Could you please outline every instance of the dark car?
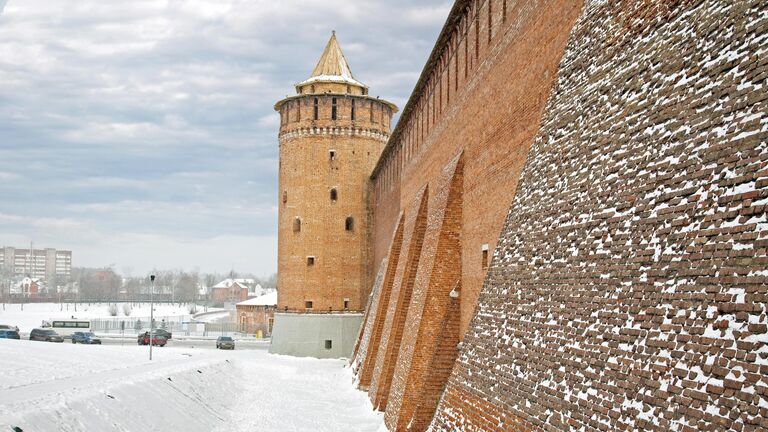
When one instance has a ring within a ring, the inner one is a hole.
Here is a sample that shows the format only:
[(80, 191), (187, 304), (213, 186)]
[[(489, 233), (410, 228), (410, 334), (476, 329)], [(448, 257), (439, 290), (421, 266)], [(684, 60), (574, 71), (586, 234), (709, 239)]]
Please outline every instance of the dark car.
[(234, 350), (235, 348), (235, 344), (234, 340), (230, 337), (226, 336), (219, 336), (217, 339), (216, 344), (216, 348), (219, 349), (229, 349)]
[[(165, 346), (168, 340), (164, 337), (155, 333), (152, 338), (152, 344), (155, 346)], [(150, 339), (149, 332), (145, 332), (140, 334), (139, 334), (137, 339), (138, 345), (149, 345)]]
[(78, 343), (87, 344), (102, 344), (101, 340), (92, 332), (74, 332), (72, 335), (72, 343), (74, 344)]
[[(161, 336), (168, 340), (173, 338), (172, 337), (172, 333), (166, 330), (158, 328), (156, 328), (152, 330), (153, 334)], [(148, 328), (143, 332), (149, 332)]]
[(10, 330), (2, 329), (4, 330), (0, 330), (0, 339), (20, 339), (20, 336), (17, 330)]
[(39, 341), (56, 342), (60, 343), (63, 342), (63, 337), (61, 336), (53, 330), (47, 329), (33, 329), (30, 335), (29, 340), (34, 341)]

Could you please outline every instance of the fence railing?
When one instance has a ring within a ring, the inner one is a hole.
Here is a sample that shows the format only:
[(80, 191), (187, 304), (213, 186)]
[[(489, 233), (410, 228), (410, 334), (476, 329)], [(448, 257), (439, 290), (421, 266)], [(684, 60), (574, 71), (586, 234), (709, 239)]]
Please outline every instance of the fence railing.
[[(177, 317), (164, 317), (167, 319), (155, 319), (155, 328), (167, 330), (175, 335), (196, 336), (224, 336), (243, 335), (269, 337), (271, 333), (268, 324), (243, 324), (232, 321), (216, 322), (200, 322), (192, 321), (190, 316)], [(150, 324), (149, 318), (144, 319), (138, 318), (121, 319), (95, 319), (91, 321), (91, 330), (98, 333), (117, 334), (123, 333), (136, 334), (149, 328)]]

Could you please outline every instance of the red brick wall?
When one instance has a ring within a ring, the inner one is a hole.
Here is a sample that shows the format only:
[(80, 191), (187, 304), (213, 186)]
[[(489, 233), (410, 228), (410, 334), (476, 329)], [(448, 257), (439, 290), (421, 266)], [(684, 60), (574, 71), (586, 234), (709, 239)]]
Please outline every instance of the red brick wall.
[[(419, 263), (427, 222), (427, 204), (429, 197), (428, 189), (425, 189), (418, 194), (405, 218), (404, 225), (404, 234), (401, 250), (401, 257), (398, 261), (388, 306), (386, 313), (380, 317), (383, 323), (380, 346), (376, 358), (370, 390), (370, 395), (375, 408), (384, 411), (388, 402), (392, 378), (403, 338), (403, 331), (405, 324), (405, 320), (411, 300), (415, 278)], [(411, 335), (407, 336), (406, 343), (410, 342)]]
[(367, 389), (371, 382), (381, 340), (381, 335), (384, 327), (385, 319), (383, 319), (388, 311), (391, 294), (403, 239), (403, 219), (401, 215), (390, 249), (387, 260), (382, 263), (383, 277), (374, 289), (376, 295), (369, 306), (368, 313), (363, 327), (362, 338), (358, 342), (358, 347), (364, 346), (363, 350), (358, 352), (360, 368), (358, 372), (360, 387)]
[[(424, 85), (416, 88), (373, 174), (374, 218), (373, 269), (377, 268), (387, 253), (397, 217), (422, 188), (438, 180), (443, 170), (455, 156), (463, 152), (465, 161), (464, 208), (462, 228), (462, 275), (461, 322), (462, 334), (471, 319), (486, 270), (482, 266), (482, 246), (487, 243), (492, 252), (510, 204), (530, 146), (541, 122), (542, 111), (555, 79), (558, 64), (571, 28), (581, 9), (581, 1), (566, 0), (548, 1), (537, 0), (507, 1), (505, 16), (503, 0), (491, 0), (492, 29), (490, 43), (488, 37), (488, 0), (478, 1), (458, 1), (444, 31), (444, 45), (438, 45), (434, 58), (422, 74)], [(479, 24), (477, 50), (475, 55), (475, 27)]]
[[(375, 408), (386, 411), (386, 422), (390, 427), (423, 430), (431, 418), (457, 352), (456, 344), (469, 324), (486, 270), (482, 262), (483, 244), (493, 249), (516, 187), (528, 150), (538, 129), (544, 104), (552, 86), (569, 31), (581, 9), (581, 2), (569, 0), (553, 1), (528, 0), (515, 2), (499, 0), (471, 1), (457, 1), (413, 94), (372, 175), (373, 207), (373, 268), (396, 269), (391, 289), (384, 285), (374, 287), (371, 305), (376, 305), (376, 314), (369, 311), (355, 364), (363, 388), (368, 388)], [(399, 217), (405, 218), (400, 258), (392, 255), (392, 241)], [(424, 217), (424, 244), (415, 235), (417, 221)], [(447, 293), (454, 287), (461, 287), (459, 299), (450, 301)], [(421, 196), (424, 190), (430, 191), (423, 202)]]
[(243, 288), (239, 287), (223, 288), (212, 288), (211, 293), (211, 301), (214, 303), (237, 302), (243, 301), (247, 299), (247, 295), (248, 293), (247, 288)]
[(473, 318), (432, 427), (436, 430), (711, 430), (762, 431), (768, 429), (768, 235), (768, 97), (767, 86), (768, 16), (764, 0), (591, 1), (573, 29), (542, 124), (527, 161)]
[(460, 239), (462, 218), (463, 160), (458, 156), (446, 169), (437, 184), (437, 192), (430, 196), (425, 238), (411, 300), (405, 320), (405, 334), (409, 335), (408, 342), (401, 345), (396, 362), (389, 402), (386, 407), (385, 422), (393, 430), (425, 430), (431, 419), (457, 353), (459, 313), (459, 300), (461, 273), (461, 243)]
[(271, 334), (271, 322), (273, 319), (276, 306), (246, 305), (236, 305), (236, 320), (239, 330), (246, 333), (254, 334), (260, 329), (263, 335), (267, 335)]

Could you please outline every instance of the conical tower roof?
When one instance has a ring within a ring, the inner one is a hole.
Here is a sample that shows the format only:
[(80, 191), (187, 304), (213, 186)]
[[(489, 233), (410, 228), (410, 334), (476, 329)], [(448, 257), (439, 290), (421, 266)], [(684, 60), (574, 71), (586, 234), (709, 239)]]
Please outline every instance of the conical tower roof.
[(331, 37), (326, 45), (324, 50), (312, 72), (310, 78), (296, 85), (297, 89), (309, 84), (326, 82), (331, 83), (343, 83), (358, 86), (363, 88), (367, 88), (365, 85), (355, 79), (338, 41), (336, 37), (335, 31), (333, 31)]

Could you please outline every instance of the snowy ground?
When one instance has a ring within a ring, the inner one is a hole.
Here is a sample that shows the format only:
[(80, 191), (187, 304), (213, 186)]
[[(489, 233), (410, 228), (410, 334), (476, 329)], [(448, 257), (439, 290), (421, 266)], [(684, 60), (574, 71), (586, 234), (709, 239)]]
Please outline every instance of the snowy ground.
[(153, 362), (147, 361), (147, 347), (129, 346), (92, 346), (9, 340), (0, 341), (0, 431), (18, 427), (25, 431), (157, 431), (174, 430), (199, 431), (384, 431), (381, 413), (374, 412), (365, 394), (354, 389), (352, 376), (342, 360), (324, 360), (276, 356), (257, 350), (227, 352), (178, 348), (155, 348)]
[[(28, 332), (35, 328), (40, 326), (43, 320), (49, 321), (55, 318), (69, 318), (73, 316), (78, 319), (115, 318), (125, 318), (122, 304), (117, 304), (118, 315), (114, 317), (110, 316), (108, 309), (109, 303), (81, 303), (77, 305), (77, 312), (74, 304), (42, 303), (29, 303), (23, 305), (23, 311), (21, 304), (5, 304), (5, 311), (0, 305), (0, 324), (17, 325), (22, 332)], [(158, 321), (164, 318), (190, 315), (187, 305), (179, 306), (175, 304), (156, 304), (154, 314)], [(132, 307), (129, 318), (144, 318), (150, 316), (149, 303), (143, 303)]]

